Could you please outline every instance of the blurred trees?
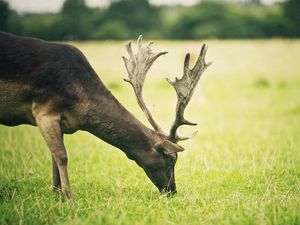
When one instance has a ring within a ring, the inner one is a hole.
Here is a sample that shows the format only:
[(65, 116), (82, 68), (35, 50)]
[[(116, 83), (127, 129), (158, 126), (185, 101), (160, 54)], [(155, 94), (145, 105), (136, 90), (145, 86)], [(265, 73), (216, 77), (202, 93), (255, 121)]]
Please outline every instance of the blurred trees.
[(93, 26), (93, 11), (85, 5), (85, 0), (66, 0), (63, 5), (61, 12), (57, 16), (56, 20), (53, 25), (54, 25), (54, 29), (57, 34), (57, 38), (65, 40), (80, 40), (89, 38), (89, 32), (93, 29), (92, 24)]
[(300, 37), (300, 0), (288, 0), (280, 4), (268, 6), (262, 5), (259, 0), (249, 0), (243, 3), (231, 3), (223, 1), (211, 0), (203, 0), (197, 4), (191, 7), (167, 6), (156, 7), (151, 5), (147, 0), (115, 0), (106, 8), (91, 8), (87, 7), (84, 0), (65, 0), (62, 8), (59, 13), (31, 14), (20, 15), (10, 9), (4, 0), (0, 0), (0, 30), (7, 31), (22, 35), (33, 36), (39, 37), (50, 40), (78, 40), (101, 39), (126, 39), (143, 34), (150, 38), (188, 39), (219, 38), (257, 38), (280, 37)]
[(155, 30), (155, 27), (159, 26), (160, 18), (159, 12), (156, 7), (151, 6), (147, 0), (123, 0), (121, 1), (113, 1), (103, 15), (103, 23), (99, 30), (99, 38), (106, 37), (115, 39), (124, 38), (128, 38), (131, 36), (136, 36), (140, 34), (140, 33), (147, 34)]
[(284, 15), (287, 31), (288, 36), (295, 37), (299, 37), (300, 35), (300, 1), (298, 0), (288, 0), (284, 5)]
[(234, 38), (255, 38), (278, 37), (283, 37), (282, 27), (284, 26), (282, 22), (282, 9), (278, 6), (271, 6), (269, 7), (263, 6), (257, 1), (249, 1), (248, 4), (231, 4), (214, 1), (202, 1), (201, 3), (183, 13), (170, 29), (170, 38), (188, 38), (192, 39), (203, 38), (219, 38), (223, 39)]
[(8, 25), (9, 9), (8, 4), (6, 2), (0, 1), (0, 30), (4, 30), (8, 29)]

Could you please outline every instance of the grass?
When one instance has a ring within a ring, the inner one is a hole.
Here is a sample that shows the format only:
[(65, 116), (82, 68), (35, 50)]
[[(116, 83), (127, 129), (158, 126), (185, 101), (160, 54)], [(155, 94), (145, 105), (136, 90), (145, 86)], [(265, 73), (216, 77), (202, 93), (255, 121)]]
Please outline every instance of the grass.
[[(187, 118), (198, 123), (199, 133), (194, 139), (181, 143), (187, 150), (180, 154), (176, 167), (177, 195), (171, 198), (161, 197), (144, 173), (133, 161), (128, 160), (122, 152), (87, 133), (81, 132), (66, 136), (65, 140), (69, 155), (69, 170), (73, 191), (76, 196), (75, 201), (66, 201), (58, 194), (51, 193), (51, 156), (36, 127), (20, 126), (11, 128), (0, 125), (0, 224), (165, 224), (300, 224), (300, 73), (299, 69), (300, 49), (300, 41), (279, 40), (261, 41), (209, 41), (208, 60), (215, 62), (205, 73), (187, 111)], [(156, 103), (152, 110), (163, 126), (167, 130), (173, 119), (176, 98), (173, 90), (162, 78), (167, 77), (171, 78), (181, 73), (185, 52), (191, 52), (194, 60), (203, 42), (177, 42), (157, 41), (153, 48), (161, 50), (169, 50), (169, 54), (159, 59), (150, 71), (145, 88), (145, 95), (148, 103)], [(80, 42), (75, 44), (83, 51), (104, 82), (121, 102), (142, 121), (146, 122), (136, 103), (130, 87), (120, 79), (127, 74), (120, 56), (124, 53), (122, 42)], [(182, 133), (191, 133), (192, 129), (183, 129)]]

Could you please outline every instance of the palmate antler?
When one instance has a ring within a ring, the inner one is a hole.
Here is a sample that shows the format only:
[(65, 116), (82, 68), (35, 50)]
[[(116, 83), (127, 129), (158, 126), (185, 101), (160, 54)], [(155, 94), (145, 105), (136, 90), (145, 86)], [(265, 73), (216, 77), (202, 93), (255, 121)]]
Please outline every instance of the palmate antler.
[(172, 141), (176, 142), (188, 139), (194, 136), (198, 132), (196, 132), (190, 137), (186, 137), (182, 138), (178, 136), (177, 131), (180, 126), (185, 125), (189, 125), (194, 126), (198, 124), (190, 122), (184, 118), (184, 113), (185, 109), (189, 102), (194, 92), (196, 86), (201, 76), (211, 63), (205, 63), (205, 56), (208, 48), (206, 44), (204, 44), (201, 49), (200, 54), (198, 58), (194, 67), (190, 71), (189, 66), (190, 58), (190, 54), (186, 54), (184, 64), (183, 75), (181, 79), (175, 78), (175, 81), (173, 82), (168, 79), (167, 80), (174, 88), (176, 92), (177, 96), (176, 115), (175, 120), (170, 130), (170, 134), (169, 136)]
[(142, 46), (142, 35), (140, 35), (138, 39), (138, 50), (137, 54), (134, 54), (131, 47), (131, 41), (126, 46), (127, 51), (129, 55), (129, 59), (123, 57), (128, 74), (128, 79), (124, 78), (124, 81), (129, 82), (132, 86), (134, 90), (138, 103), (140, 107), (146, 116), (148, 120), (155, 130), (163, 133), (163, 131), (155, 120), (147, 106), (143, 98), (143, 87), (146, 75), (148, 71), (153, 63), (158, 57), (167, 53), (168, 52), (153, 53), (150, 47), (153, 42), (149, 42), (147, 46), (145, 47)]
[[(171, 141), (176, 142), (187, 139), (189, 138), (180, 138), (177, 134), (178, 128), (183, 125), (197, 125), (184, 119), (184, 111), (194, 92), (196, 86), (200, 78), (203, 73), (211, 63), (205, 63), (205, 56), (207, 49), (207, 45), (203, 45), (199, 56), (192, 70), (189, 69), (190, 54), (186, 55), (184, 64), (183, 77), (180, 79), (176, 78), (174, 82), (167, 80), (175, 89), (177, 96), (176, 117), (170, 131), (169, 137)], [(138, 50), (136, 54), (133, 53), (130, 42), (125, 46), (129, 55), (129, 59), (123, 57), (128, 74), (128, 79), (124, 79), (125, 81), (130, 83), (133, 88), (139, 105), (150, 123), (157, 132), (165, 133), (163, 131), (153, 117), (144, 100), (142, 92), (145, 79), (147, 73), (153, 63), (158, 57), (167, 53), (167, 52), (154, 53), (149, 46), (153, 43), (151, 42), (145, 47), (142, 46), (142, 36), (139, 36), (138, 41)]]

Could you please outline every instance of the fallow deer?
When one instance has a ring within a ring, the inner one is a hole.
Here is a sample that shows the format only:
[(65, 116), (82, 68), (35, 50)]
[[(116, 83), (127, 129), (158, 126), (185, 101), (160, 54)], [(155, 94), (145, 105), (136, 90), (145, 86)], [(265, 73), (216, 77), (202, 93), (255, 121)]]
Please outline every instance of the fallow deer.
[(187, 139), (177, 136), (177, 129), (183, 125), (197, 125), (184, 119), (184, 111), (191, 98), (200, 77), (210, 64), (205, 62), (205, 55), (208, 47), (204, 44), (194, 67), (189, 69), (190, 54), (186, 55), (184, 63), (183, 78), (168, 82), (174, 87), (178, 97), (175, 120), (168, 135), (163, 131), (153, 117), (143, 98), (143, 86), (147, 72), (155, 60), (166, 52), (154, 53), (149, 44), (143, 47), (141, 35), (138, 40), (138, 53), (133, 53), (130, 41), (126, 46), (129, 58), (123, 57), (128, 74), (128, 79), (123, 79), (132, 85), (139, 105), (155, 130), (150, 129), (144, 125), (125, 109), (104, 85), (83, 54), (76, 48), (68, 44), (53, 43), (38, 39), (18, 36), (0, 31), (0, 123), (9, 126), (14, 126), (22, 124), (29, 124), (38, 127), (52, 155), (53, 169), (53, 190), (63, 190), (67, 197), (72, 197), (67, 168), (68, 158), (62, 135), (73, 133), (79, 130), (87, 131), (123, 151), (129, 159), (134, 160), (145, 172), (161, 193), (176, 193), (174, 169), (177, 158), (177, 153), (185, 150), (176, 142)]

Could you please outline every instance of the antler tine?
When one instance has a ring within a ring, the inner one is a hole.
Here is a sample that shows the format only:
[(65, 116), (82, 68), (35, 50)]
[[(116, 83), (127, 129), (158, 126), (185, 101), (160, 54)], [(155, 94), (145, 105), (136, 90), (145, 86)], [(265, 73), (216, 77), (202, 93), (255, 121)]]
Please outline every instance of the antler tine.
[(205, 57), (208, 47), (206, 44), (204, 44), (201, 49), (200, 53), (196, 62), (195, 65), (192, 70), (198, 71), (196, 70), (201, 70), (201, 66), (202, 67), (206, 68), (204, 70), (209, 66), (213, 63), (212, 62), (206, 63), (205, 61)]
[[(188, 139), (192, 137), (180, 137), (177, 133), (178, 128), (183, 125), (189, 125), (194, 126), (198, 124), (190, 122), (184, 118), (184, 113), (185, 109), (189, 102), (194, 92), (196, 86), (201, 76), (211, 63), (205, 63), (205, 57), (207, 50), (207, 46), (208, 45), (204, 44), (201, 49), (199, 56), (194, 66), (190, 71), (189, 66), (190, 58), (190, 54), (186, 54), (184, 62), (183, 74), (182, 78), (178, 79), (177, 76), (174, 82), (173, 82), (168, 79), (167, 80), (175, 89), (177, 95), (177, 99), (176, 112), (175, 120), (170, 130), (170, 136), (169, 134), (170, 139), (176, 142)], [(196, 133), (191, 136), (193, 137)]]
[(129, 82), (133, 88), (139, 105), (142, 110), (150, 123), (155, 130), (163, 133), (163, 131), (155, 120), (147, 106), (146, 102), (144, 101), (143, 94), (143, 87), (146, 75), (151, 66), (158, 57), (167, 53), (168, 52), (163, 52), (155, 53), (151, 50), (150, 45), (154, 42), (150, 42), (146, 47), (143, 47), (142, 42), (142, 35), (140, 35), (137, 41), (138, 43), (138, 49), (136, 54), (133, 53), (131, 46), (131, 42), (125, 45), (127, 51), (129, 55), (128, 59), (123, 56), (123, 58), (128, 74), (128, 78), (124, 78), (124, 81)]

